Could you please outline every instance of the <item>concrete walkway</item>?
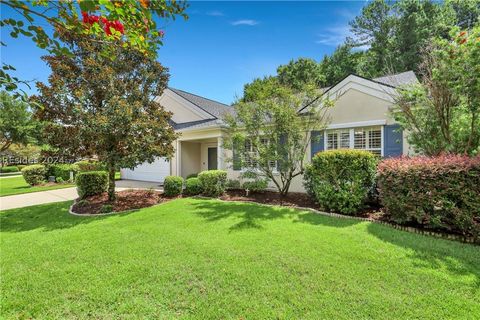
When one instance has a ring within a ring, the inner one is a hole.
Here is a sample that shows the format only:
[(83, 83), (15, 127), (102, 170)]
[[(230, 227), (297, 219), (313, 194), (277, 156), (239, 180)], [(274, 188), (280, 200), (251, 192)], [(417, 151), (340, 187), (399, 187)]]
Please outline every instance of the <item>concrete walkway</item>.
[[(30, 206), (35, 205), (72, 200), (77, 199), (78, 194), (75, 186), (71, 188), (68, 188), (29, 193), (23, 194), (0, 197), (0, 210), (5, 210)], [(163, 191), (163, 188), (157, 183), (129, 180), (120, 180), (116, 182), (116, 191), (120, 191), (130, 189), (153, 189)]]

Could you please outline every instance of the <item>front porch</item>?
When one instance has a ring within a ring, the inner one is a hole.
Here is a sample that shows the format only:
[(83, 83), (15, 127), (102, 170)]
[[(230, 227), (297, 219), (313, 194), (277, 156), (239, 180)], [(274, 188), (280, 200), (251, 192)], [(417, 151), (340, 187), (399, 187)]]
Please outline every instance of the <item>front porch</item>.
[(175, 151), (175, 155), (172, 161), (172, 175), (182, 176), (184, 178), (191, 174), (196, 174), (202, 171), (220, 169), (225, 169), (224, 158), (224, 150), (222, 146), (222, 139), (220, 135), (212, 136), (206, 136), (202, 138), (199, 138), (197, 133), (197, 137), (193, 137), (183, 136), (176, 141)]

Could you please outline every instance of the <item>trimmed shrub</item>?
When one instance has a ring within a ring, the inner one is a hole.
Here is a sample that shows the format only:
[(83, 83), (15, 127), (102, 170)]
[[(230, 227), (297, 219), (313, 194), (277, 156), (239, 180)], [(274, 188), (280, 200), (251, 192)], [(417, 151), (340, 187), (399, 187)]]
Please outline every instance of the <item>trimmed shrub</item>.
[(228, 181), (226, 183), (226, 189), (229, 190), (236, 190), (241, 189), (241, 184), (239, 180), (233, 179), (228, 179)]
[(37, 185), (45, 181), (46, 173), (46, 169), (44, 165), (38, 164), (34, 164), (36, 165), (32, 165), (24, 167), (21, 172), (26, 182), (30, 185)]
[(22, 165), (24, 164), (20, 165), (16, 165), (16, 166), (18, 169), (20, 171), (28, 165)]
[(227, 177), (227, 172), (223, 170), (210, 170), (201, 172), (198, 176), (203, 190), (203, 194), (207, 196), (213, 197), (217, 197), (225, 192), (226, 183)]
[(84, 160), (73, 163), (79, 168), (77, 169), (81, 172), (94, 171), (106, 171), (106, 167), (105, 164), (95, 160)]
[(196, 173), (191, 174), (187, 175), (186, 180), (191, 179), (189, 178), (194, 178), (198, 177), (198, 174)]
[(320, 152), (315, 155), (312, 159), (312, 163), (307, 166), (304, 176), (304, 185), (307, 192), (321, 207), (327, 210), (338, 212), (345, 214), (354, 215), (363, 208), (374, 185), (377, 162), (377, 157), (368, 151), (347, 149), (345, 150), (335, 150)]
[(4, 167), (0, 167), (0, 173), (10, 173), (19, 172), (19, 170), (18, 166), (6, 166)]
[(202, 186), (200, 182), (199, 178), (194, 177), (192, 178), (188, 178), (185, 182), (185, 187), (184, 194), (192, 196), (195, 195), (201, 194), (203, 190), (202, 191)]
[(67, 181), (70, 180), (70, 172), (74, 172), (74, 177), (80, 171), (78, 166), (74, 164), (55, 164), (48, 166), (47, 172), (47, 176), (54, 176), (57, 178), (62, 178), (63, 181)]
[(92, 171), (88, 172), (81, 172), (77, 175), (75, 180), (78, 194), (79, 194), (80, 198), (84, 198), (87, 196), (93, 195), (100, 194), (107, 191), (108, 185), (108, 176), (107, 172), (103, 171)]
[(379, 191), (380, 200), (391, 220), (397, 223), (407, 223), (412, 222), (428, 227), (480, 237), (480, 157), (471, 158), (467, 156), (451, 156), (402, 158), (387, 159), (379, 163), (377, 183)]
[(169, 197), (179, 196), (182, 192), (183, 187), (183, 183), (184, 181), (182, 177), (178, 176), (167, 176), (164, 181), (164, 194)]
[(57, 177), (56, 180), (57, 183), (63, 183), (64, 181), (65, 180), (61, 177)]

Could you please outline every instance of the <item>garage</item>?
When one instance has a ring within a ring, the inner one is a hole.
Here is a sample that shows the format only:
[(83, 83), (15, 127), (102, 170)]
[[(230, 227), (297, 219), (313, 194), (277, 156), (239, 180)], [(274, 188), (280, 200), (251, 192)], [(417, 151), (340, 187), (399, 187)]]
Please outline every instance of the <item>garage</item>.
[(163, 183), (166, 176), (170, 175), (170, 164), (167, 158), (158, 158), (152, 163), (144, 163), (138, 166), (132, 170), (130, 169), (121, 169), (121, 179), (143, 181), (156, 182)]

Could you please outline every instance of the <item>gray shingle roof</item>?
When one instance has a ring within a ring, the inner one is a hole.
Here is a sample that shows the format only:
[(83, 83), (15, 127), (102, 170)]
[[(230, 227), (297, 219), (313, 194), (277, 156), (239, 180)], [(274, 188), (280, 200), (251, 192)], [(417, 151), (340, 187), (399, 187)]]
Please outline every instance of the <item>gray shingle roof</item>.
[(407, 72), (397, 73), (399, 74), (388, 75), (372, 79), (372, 80), (395, 87), (411, 84), (418, 82), (418, 80), (416, 76), (413, 71), (405, 71)]
[(218, 119), (209, 119), (205, 120), (202, 120), (183, 123), (173, 123), (172, 126), (174, 130), (180, 130), (188, 128), (188, 129), (201, 128), (212, 127), (216, 127), (221, 125), (225, 123), (222, 120)]
[(210, 99), (206, 98), (181, 90), (169, 87), (169, 89), (178, 95), (189, 101), (201, 109), (218, 119), (222, 119), (224, 115), (229, 113), (231, 114), (235, 113), (233, 107), (227, 105)]

